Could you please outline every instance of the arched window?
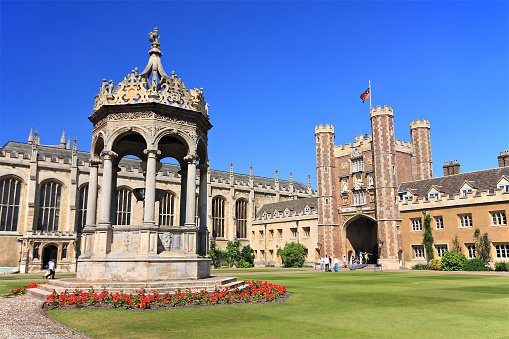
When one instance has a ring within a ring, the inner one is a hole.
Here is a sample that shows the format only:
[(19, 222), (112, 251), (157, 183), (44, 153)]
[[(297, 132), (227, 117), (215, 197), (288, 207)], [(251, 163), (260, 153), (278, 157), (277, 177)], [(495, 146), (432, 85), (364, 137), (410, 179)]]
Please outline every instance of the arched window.
[(21, 190), (21, 183), (18, 179), (11, 177), (7, 177), (0, 180), (0, 231), (17, 231), (17, 228), (19, 216), (20, 194)]
[(174, 226), (175, 209), (175, 194), (169, 191), (167, 191), (164, 197), (160, 200), (159, 211), (159, 225), (164, 226)]
[(224, 199), (220, 197), (217, 197), (212, 200), (212, 208), (213, 230), (213, 237), (215, 238), (217, 237), (224, 238), (224, 232), (225, 214), (224, 209), (225, 211), (225, 203)]
[(38, 216), (38, 221), (37, 228), (38, 230), (49, 231), (49, 232), (58, 230), (59, 223), (60, 203), (61, 197), (61, 193), (62, 189), (60, 184), (55, 181), (47, 181), (40, 186), (40, 192)]
[(87, 204), (88, 198), (88, 190), (89, 186), (90, 185), (86, 184), (79, 189), (79, 195), (77, 221), (77, 232), (81, 233), (82, 230), (86, 223)]
[(236, 202), (235, 206), (236, 226), (236, 237), (239, 238), (246, 238), (247, 236), (247, 201), (243, 199), (238, 199)]
[(116, 225), (130, 225), (131, 221), (131, 209), (132, 193), (129, 189), (125, 188), (118, 188), (117, 205), (117, 216), (116, 221), (117, 219)]

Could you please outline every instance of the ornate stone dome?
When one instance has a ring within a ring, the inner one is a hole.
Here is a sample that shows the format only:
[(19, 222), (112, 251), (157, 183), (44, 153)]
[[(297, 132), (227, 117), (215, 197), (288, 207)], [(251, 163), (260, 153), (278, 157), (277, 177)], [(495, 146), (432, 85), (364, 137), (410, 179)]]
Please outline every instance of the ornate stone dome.
[(160, 45), (159, 41), (158, 28), (156, 27), (153, 32), (149, 32), (149, 40), (152, 44), (149, 52), (150, 58), (146, 67), (141, 73), (138, 73), (138, 68), (136, 68), (128, 75), (115, 87), (112, 79), (108, 82), (104, 78), (99, 93), (95, 96), (94, 113), (104, 105), (112, 105), (153, 102), (160, 103), (171, 106), (179, 107), (200, 112), (208, 119), (208, 109), (209, 105), (204, 101), (203, 88), (188, 89), (180, 78), (172, 70), (172, 75), (168, 76), (165, 72), (160, 59), (163, 53), (159, 50)]

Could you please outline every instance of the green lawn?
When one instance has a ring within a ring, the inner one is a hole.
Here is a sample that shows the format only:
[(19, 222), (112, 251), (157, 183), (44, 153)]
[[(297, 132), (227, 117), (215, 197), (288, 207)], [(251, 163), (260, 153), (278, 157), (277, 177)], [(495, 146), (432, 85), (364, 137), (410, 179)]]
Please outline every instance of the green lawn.
[(117, 310), (61, 310), (47, 312), (56, 320), (93, 338), (150, 338), (211, 337), (215, 338), (234, 337), (301, 337), (390, 338), (507, 338), (509, 331), (509, 276), (497, 276), (374, 272), (356, 272), (333, 273), (298, 273), (242, 276), (243, 279), (260, 279), (287, 286), (292, 295), (284, 304), (264, 304), (224, 306), (150, 312), (136, 312)]
[[(43, 279), (42, 274), (40, 275), (16, 275), (0, 276), (0, 281), (3, 280), (18, 280), (37, 279)], [(61, 278), (70, 278), (75, 274), (58, 274), (58, 273), (55, 275), (56, 279)]]
[(302, 271), (305, 269), (297, 268), (240, 268), (232, 269), (226, 268), (224, 269), (213, 269), (211, 270), (211, 274), (224, 273), (254, 273), (265, 272), (292, 271)]

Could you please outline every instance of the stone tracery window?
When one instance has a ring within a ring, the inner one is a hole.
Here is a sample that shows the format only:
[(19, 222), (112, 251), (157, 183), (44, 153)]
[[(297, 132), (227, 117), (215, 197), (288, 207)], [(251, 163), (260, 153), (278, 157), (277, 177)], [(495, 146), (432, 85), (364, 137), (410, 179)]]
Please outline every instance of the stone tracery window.
[(132, 193), (129, 189), (124, 187), (124, 188), (118, 188), (117, 205), (116, 225), (131, 225), (131, 209)]
[(167, 191), (165, 195), (161, 200), (159, 206), (159, 225), (166, 226), (174, 226), (175, 214), (175, 194), (169, 191)]
[(86, 224), (87, 204), (88, 198), (88, 193), (89, 185), (85, 183), (79, 190), (78, 214), (77, 217), (77, 232), (81, 233), (81, 232), (83, 228)]
[(213, 226), (212, 231), (214, 239), (218, 237), (223, 239), (225, 235), (224, 229), (225, 219), (225, 200), (221, 197), (215, 197), (212, 201), (212, 216)]
[(19, 218), (20, 198), (21, 188), (21, 181), (13, 177), (7, 177), (0, 180), (0, 231), (17, 231), (17, 227)]
[(59, 225), (60, 207), (61, 194), (62, 188), (60, 184), (55, 181), (47, 181), (40, 186), (40, 194), (39, 203), (38, 218), (37, 229), (50, 232), (58, 230)]
[(236, 227), (236, 237), (238, 238), (242, 238), (242, 239), (247, 237), (247, 201), (244, 199), (238, 199), (235, 204)]

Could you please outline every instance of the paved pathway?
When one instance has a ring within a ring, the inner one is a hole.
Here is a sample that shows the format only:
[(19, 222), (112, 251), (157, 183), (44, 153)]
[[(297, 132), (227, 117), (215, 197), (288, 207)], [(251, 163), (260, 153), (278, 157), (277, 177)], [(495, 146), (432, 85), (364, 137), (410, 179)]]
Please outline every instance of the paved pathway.
[(21, 339), (61, 339), (70, 338), (85, 339), (89, 337), (87, 337), (75, 332), (61, 324), (55, 321), (44, 313), (41, 308), (42, 302), (27, 295), (13, 297), (9, 296), (0, 297), (0, 338)]

